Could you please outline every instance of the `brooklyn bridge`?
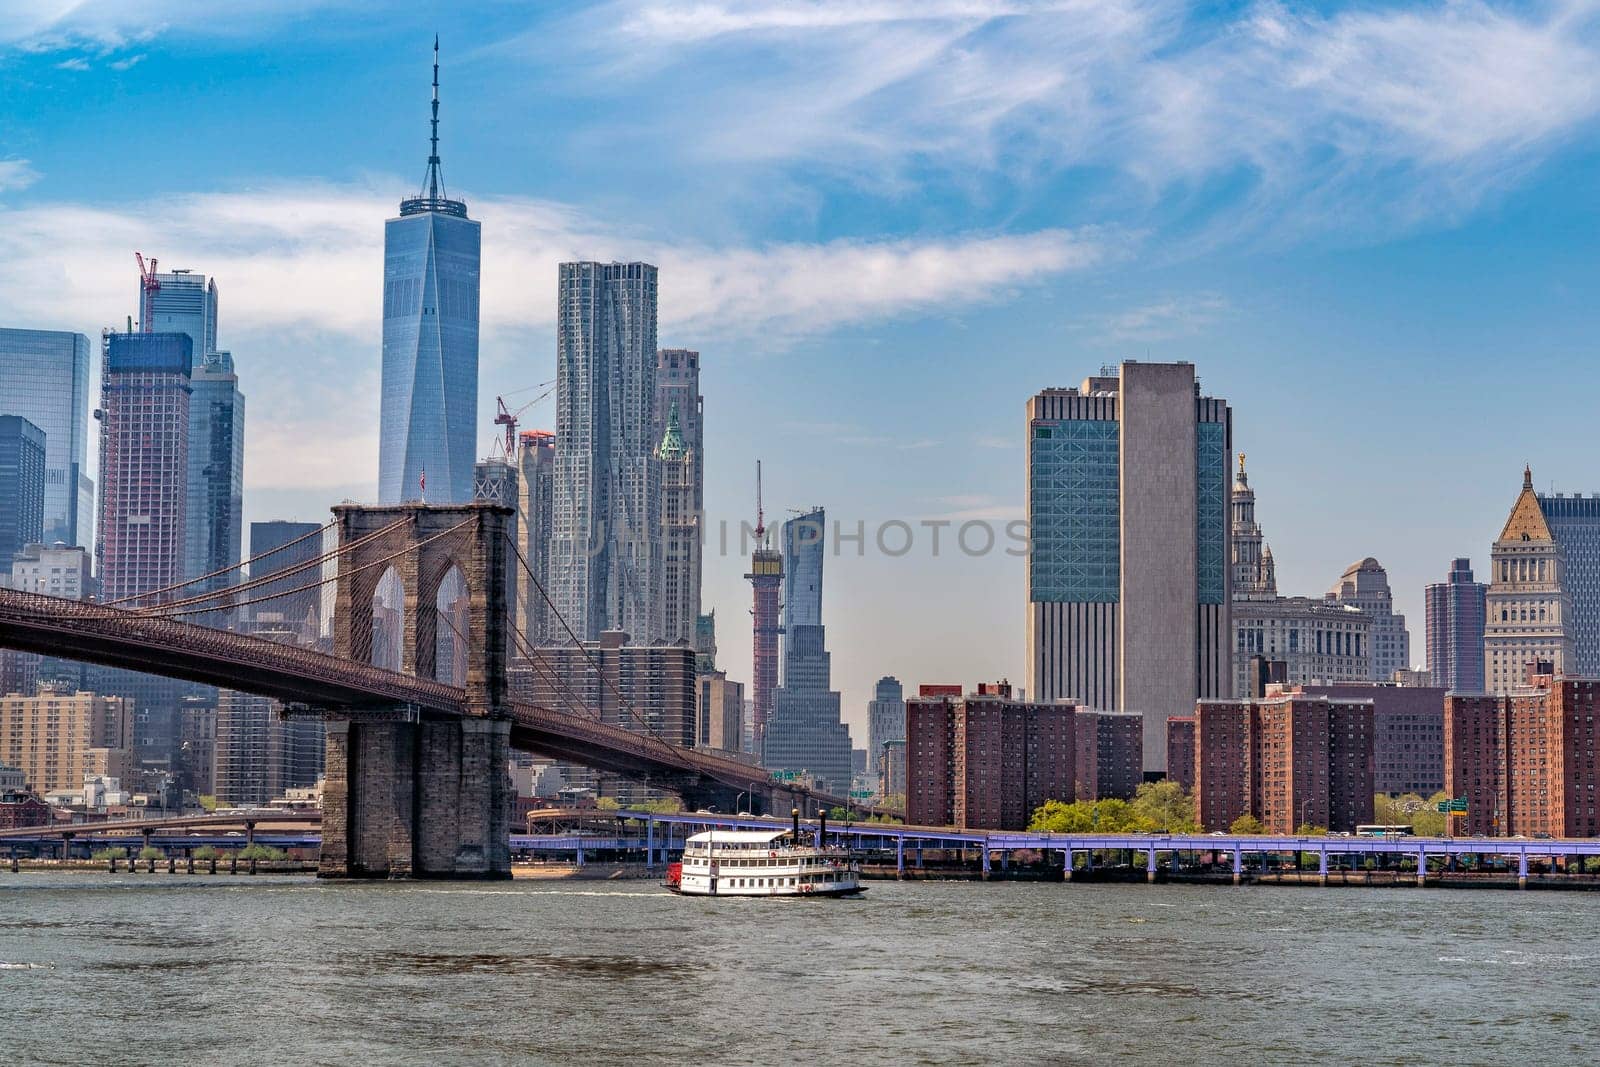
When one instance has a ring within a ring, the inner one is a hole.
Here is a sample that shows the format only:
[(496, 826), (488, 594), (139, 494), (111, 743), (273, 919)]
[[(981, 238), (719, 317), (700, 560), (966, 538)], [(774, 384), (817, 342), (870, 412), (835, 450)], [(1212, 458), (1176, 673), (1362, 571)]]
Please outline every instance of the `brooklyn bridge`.
[[(0, 589), (0, 646), (253, 693), (281, 701), (284, 716), (315, 717), (326, 722), (321, 877), (509, 878), (510, 752), (515, 749), (585, 766), (678, 794), (686, 807), (813, 812), (846, 800), (775, 779), (749, 763), (672, 743), (653, 732), (651, 709), (635, 707), (617, 693), (627, 721), (607, 722), (588, 710), (544, 707), (513, 698), (507, 686), (511, 665), (540, 662), (516, 620), (513, 573), (532, 575), (511, 534), (511, 510), (491, 502), (462, 505), (337, 506), (332, 524), (335, 547), (292, 568), (186, 596), (187, 582), (108, 605)], [(332, 584), (331, 653), (294, 646), (191, 621)], [(396, 627), (399, 670), (374, 664), (386, 635), (376, 633), (374, 599), (386, 578), (404, 589)], [(440, 611), (440, 588), (456, 575), (464, 585), (465, 612)], [(440, 626), (452, 633), (455, 669), (440, 662)]]

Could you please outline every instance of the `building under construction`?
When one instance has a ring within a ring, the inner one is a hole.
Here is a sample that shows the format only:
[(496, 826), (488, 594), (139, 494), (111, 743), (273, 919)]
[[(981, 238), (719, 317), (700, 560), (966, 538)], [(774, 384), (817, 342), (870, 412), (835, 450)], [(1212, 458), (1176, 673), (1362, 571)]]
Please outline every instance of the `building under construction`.
[(762, 507), (760, 465), (758, 460), (756, 544), (751, 556), (751, 570), (746, 576), (753, 586), (753, 602), (752, 747), (758, 757), (762, 753), (767, 723), (772, 715), (774, 696), (778, 681), (779, 651), (778, 639), (783, 632), (780, 613), (780, 592), (783, 581), (783, 561), (781, 553), (769, 545)]

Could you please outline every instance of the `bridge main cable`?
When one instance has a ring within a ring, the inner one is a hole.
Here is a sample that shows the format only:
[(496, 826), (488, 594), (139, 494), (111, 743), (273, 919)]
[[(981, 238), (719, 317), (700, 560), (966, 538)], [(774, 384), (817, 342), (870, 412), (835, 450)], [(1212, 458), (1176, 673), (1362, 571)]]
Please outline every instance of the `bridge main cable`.
[(322, 535), (334, 527), (335, 523), (331, 522), (316, 530), (270, 550), (221, 569), (163, 587), (126, 596), (110, 601), (102, 602), (111, 607), (128, 602), (146, 599), (184, 588), (188, 586), (244, 568), (269, 556), (282, 552), (311, 538)]

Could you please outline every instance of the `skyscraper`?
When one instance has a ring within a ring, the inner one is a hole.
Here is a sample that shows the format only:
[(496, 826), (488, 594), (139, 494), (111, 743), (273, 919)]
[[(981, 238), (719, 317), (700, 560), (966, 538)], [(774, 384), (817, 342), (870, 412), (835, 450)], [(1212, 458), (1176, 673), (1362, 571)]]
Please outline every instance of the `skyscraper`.
[(430, 153), (420, 195), (401, 201), (399, 217), (386, 221), (383, 302), (383, 342), (379, 490), (381, 504), (423, 499), (436, 503), (467, 503), (473, 498), (473, 471), (476, 458), (481, 224), (468, 218), (465, 202), (449, 198), (443, 183), (438, 150), (438, 44), (435, 40)]
[[(297, 634), (297, 643), (310, 647), (320, 632), (320, 590), (301, 588), (321, 577), (313, 573), (301, 572), (270, 581), (250, 592), (250, 598), (259, 601), (249, 609), (256, 629), (274, 628)], [(249, 544), (251, 563), (249, 578), (254, 580), (293, 570), (318, 558), (323, 552), (322, 538), (315, 536), (321, 528), (317, 523), (285, 521), (251, 522)]]
[(1481, 692), (1484, 688), (1484, 633), (1487, 585), (1474, 581), (1469, 559), (1453, 559), (1446, 582), (1429, 584), (1426, 588), (1426, 622), (1427, 666), (1435, 686), (1466, 693)]
[(26, 545), (39, 542), (42, 536), (45, 506), (46, 462), (46, 437), (43, 431), (29, 420), (17, 415), (0, 415), (0, 569), (9, 575), (12, 560)]
[(100, 505), (98, 560), (104, 601), (114, 602), (178, 582), (182, 578), (186, 542), (192, 343), (187, 333), (112, 334), (106, 337), (101, 398)]
[(673, 398), (662, 439), (657, 451), (661, 475), (661, 532), (663, 555), (661, 640), (668, 644), (684, 641), (694, 644), (696, 622), (700, 613), (701, 573), (699, 513), (695, 506), (697, 457), (682, 431), (678, 417), (678, 400)]
[(850, 734), (840, 717), (840, 693), (831, 689), (831, 658), (825, 646), (825, 630), (821, 620), (824, 511), (819, 507), (788, 520), (782, 528), (783, 566), (785, 585), (783, 683), (773, 694), (772, 718), (766, 723), (763, 766), (773, 771), (810, 772), (820, 788), (840, 794), (848, 793), (853, 775)]
[(1568, 671), (1589, 678), (1600, 677), (1600, 492), (1587, 495), (1555, 493), (1538, 495), (1537, 499), (1553, 538), (1561, 545), (1565, 560), (1564, 586), (1571, 600), (1570, 633), (1572, 639), (1574, 661)]
[(702, 512), (704, 507), (703, 475), (704, 471), (704, 403), (699, 388), (699, 352), (685, 349), (660, 349), (656, 355), (656, 397), (654, 413), (656, 425), (654, 437), (658, 442), (665, 435), (667, 418), (675, 401), (678, 409), (680, 431), (685, 447), (694, 457), (692, 468), (693, 506), (696, 512)]
[(1160, 772), (1166, 764), (1165, 720), (1192, 710), (1195, 699), (1231, 696), (1228, 456), (1231, 450), (1231, 412), (1225, 400), (1202, 396), (1192, 364), (1145, 364), (1128, 361), (1072, 388), (1047, 389), (1028, 402), (1028, 641), (1032, 696), (1041, 701), (1069, 699), (1095, 709), (1137, 711), (1144, 715), (1145, 772)]
[[(212, 351), (196, 362), (191, 378), (189, 452), (187, 480), (185, 578), (200, 578), (238, 565), (242, 540), (245, 403), (230, 353)], [(185, 591), (188, 596), (224, 587), (237, 580), (236, 573), (224, 573), (197, 583)]]
[(882, 766), (885, 744), (891, 741), (903, 741), (906, 736), (906, 708), (903, 687), (899, 680), (891, 676), (884, 676), (876, 683), (873, 700), (869, 703), (868, 714), (869, 743), (867, 756), (869, 772), (877, 772)]
[(783, 631), (780, 600), (784, 574), (783, 555), (770, 545), (761, 502), (760, 481), (760, 460), (757, 464), (757, 495), (758, 511), (754, 545), (751, 555), (751, 569), (745, 576), (752, 584), (753, 663), (752, 668), (751, 733), (752, 751), (759, 756), (763, 753), (766, 727), (772, 717), (774, 695), (777, 689), (779, 664), (779, 638)]
[(93, 481), (86, 470), (91, 364), (90, 342), (83, 334), (51, 331), (0, 329), (0, 414), (22, 416), (45, 433), (45, 489), (43, 541), (92, 546)]
[(555, 438), (551, 431), (523, 431), (519, 437), (518, 466), (519, 475), (518, 520), (521, 553), (528, 569), (517, 563), (513, 568), (517, 583), (516, 603), (520, 612), (519, 626), (528, 640), (537, 647), (554, 640), (553, 625), (545, 598), (549, 591), (549, 556), (553, 525)]
[(550, 590), (556, 608), (581, 640), (595, 640), (606, 630), (623, 630), (636, 642), (649, 645), (659, 640), (662, 554), (659, 506), (660, 483), (654, 429), (657, 296), (657, 268), (647, 263), (572, 262), (560, 265), (557, 334), (557, 405), (554, 525), (551, 554)]
[[(181, 333), (190, 337), (191, 353), (185, 536), (183, 578), (196, 578), (232, 567), (239, 562), (242, 537), (245, 404), (230, 352), (217, 351), (219, 298), (215, 280), (188, 269), (154, 274), (150, 284), (141, 279), (140, 306), (149, 308), (144, 332)], [(229, 585), (238, 575), (223, 574), (185, 589), (186, 596)], [(208, 616), (205, 621), (215, 624), (223, 620)]]
[(1505, 692), (1525, 684), (1529, 663), (1548, 662), (1554, 674), (1576, 674), (1573, 635), (1573, 601), (1566, 585), (1566, 551), (1556, 538), (1533, 487), (1531, 469), (1525, 468), (1521, 492), (1491, 552), (1491, 582), (1486, 593), (1484, 645), (1485, 687), (1489, 692)]
[(1327, 595), (1329, 600), (1346, 606), (1360, 609), (1371, 617), (1371, 681), (1391, 681), (1396, 671), (1411, 667), (1409, 635), (1405, 625), (1405, 616), (1393, 612), (1393, 600), (1385, 570), (1375, 558), (1367, 557), (1350, 565)]

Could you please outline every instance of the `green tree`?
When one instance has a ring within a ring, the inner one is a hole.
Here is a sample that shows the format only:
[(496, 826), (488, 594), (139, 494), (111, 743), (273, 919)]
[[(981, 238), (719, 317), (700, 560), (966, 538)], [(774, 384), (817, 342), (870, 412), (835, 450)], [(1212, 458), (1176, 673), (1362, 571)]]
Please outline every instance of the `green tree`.
[(196, 849), (193, 853), (193, 858), (197, 860), (207, 861), (219, 857), (219, 852), (215, 847), (207, 845)]
[(127, 858), (128, 853), (126, 848), (105, 848), (93, 852), (91, 858), (97, 861), (107, 861), (112, 859), (121, 860)]
[(1245, 814), (1237, 818), (1230, 824), (1229, 832), (1236, 835), (1260, 835), (1266, 832), (1265, 828), (1261, 821), (1253, 815)]
[(1328, 828), (1314, 825), (1307, 822), (1301, 824), (1296, 830), (1296, 835), (1304, 837), (1325, 837), (1328, 833)]
[(596, 803), (596, 809), (603, 811), (615, 811), (620, 810), (620, 805), (616, 799), (611, 797), (599, 797)]
[(1090, 804), (1080, 801), (1068, 802), (1049, 800), (1034, 811), (1028, 829), (1035, 832), (1058, 833), (1089, 833), (1091, 826)]
[(218, 801), (216, 795), (209, 795), (203, 794), (198, 796), (197, 800), (202, 809), (208, 813), (213, 812), (218, 808)]
[(1145, 828), (1173, 833), (1191, 833), (1197, 829), (1195, 798), (1185, 791), (1180, 783), (1168, 780), (1139, 784), (1131, 806), (1134, 819), (1150, 824)]
[(149, 845), (142, 847), (137, 857), (142, 860), (157, 860), (165, 858), (165, 854), (163, 850), (157, 847)]
[(1435, 837), (1444, 837), (1447, 816), (1437, 810), (1437, 805), (1441, 802), (1450, 799), (1448, 792), (1440, 791), (1422, 803), (1411, 815), (1410, 822), (1415, 833), (1420, 836)]

